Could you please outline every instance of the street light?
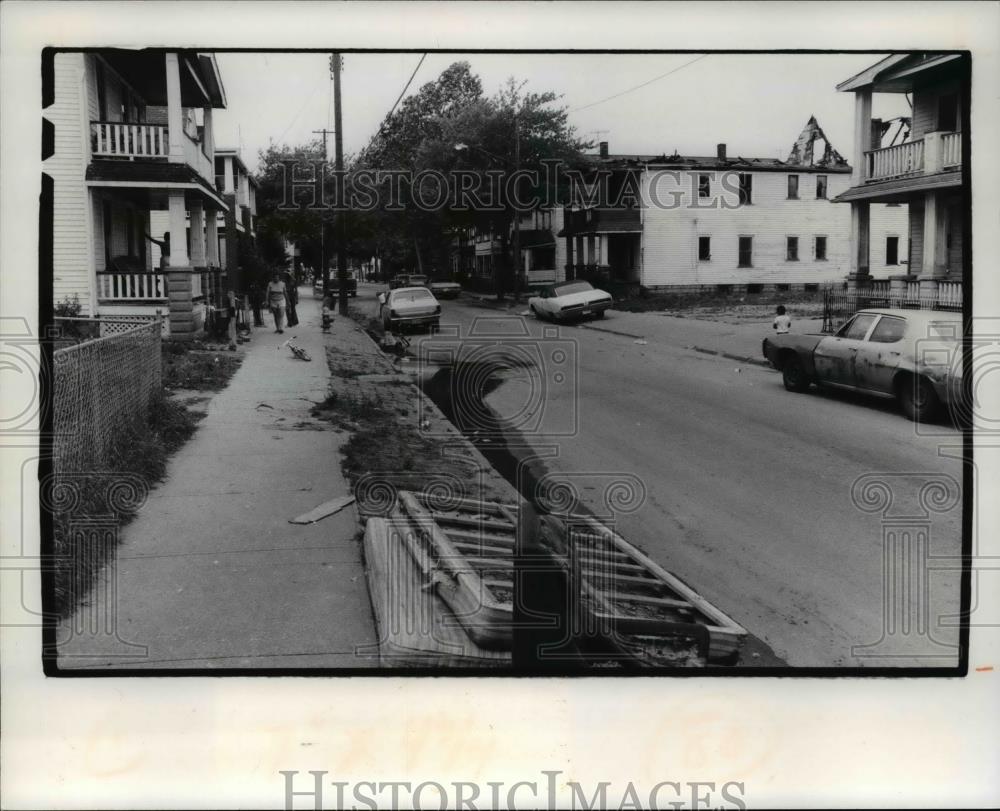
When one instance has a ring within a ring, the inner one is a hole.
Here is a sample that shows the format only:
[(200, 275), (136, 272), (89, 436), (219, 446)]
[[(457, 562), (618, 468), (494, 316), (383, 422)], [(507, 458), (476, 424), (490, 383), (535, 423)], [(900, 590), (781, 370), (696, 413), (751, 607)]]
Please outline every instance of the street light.
[[(515, 302), (520, 302), (520, 267), (521, 263), (520, 246), (520, 214), (517, 204), (517, 195), (515, 191), (514, 198), (514, 213), (515, 213), (513, 234), (514, 280), (514, 288), (513, 293)], [(481, 147), (473, 147), (461, 142), (454, 144), (455, 152), (467, 151), (471, 148), (479, 151), (496, 161), (504, 165), (510, 171), (515, 173), (519, 170), (520, 152), (519, 125), (516, 112), (515, 115), (515, 156), (513, 170), (509, 161), (486, 150)], [(502, 286), (498, 291), (498, 300), (503, 300)]]

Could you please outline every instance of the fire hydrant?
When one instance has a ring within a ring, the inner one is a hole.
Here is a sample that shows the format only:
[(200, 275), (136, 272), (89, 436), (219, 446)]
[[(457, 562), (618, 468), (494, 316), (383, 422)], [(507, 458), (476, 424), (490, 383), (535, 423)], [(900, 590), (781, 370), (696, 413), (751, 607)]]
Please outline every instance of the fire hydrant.
[(328, 334), (333, 322), (333, 316), (332, 303), (328, 298), (324, 300), (322, 310), (322, 332)]

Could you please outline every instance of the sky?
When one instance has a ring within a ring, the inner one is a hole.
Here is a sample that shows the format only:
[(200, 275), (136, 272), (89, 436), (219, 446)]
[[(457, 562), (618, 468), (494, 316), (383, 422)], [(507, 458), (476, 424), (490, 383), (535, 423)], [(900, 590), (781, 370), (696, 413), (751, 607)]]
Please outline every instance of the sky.
[[(714, 155), (717, 143), (726, 143), (730, 156), (785, 159), (810, 115), (814, 115), (836, 149), (852, 163), (854, 94), (836, 92), (835, 85), (880, 60), (880, 54), (546, 54), (428, 53), (406, 95), (413, 94), (455, 61), (468, 60), (490, 96), (510, 77), (526, 81), (525, 89), (557, 92), (581, 138), (608, 141), (611, 153)], [(251, 172), (258, 166), (257, 154), (271, 143), (303, 144), (316, 137), (311, 131), (333, 127), (333, 105), (327, 53), (221, 53), (217, 55), (229, 106), (216, 114), (216, 146), (241, 148)], [(368, 143), (420, 61), (421, 53), (349, 53), (345, 54), (342, 90), (345, 155), (356, 153)], [(905, 96), (879, 93), (874, 100), (873, 115), (884, 118), (908, 114)], [(334, 148), (332, 135), (328, 141), (331, 156)]]

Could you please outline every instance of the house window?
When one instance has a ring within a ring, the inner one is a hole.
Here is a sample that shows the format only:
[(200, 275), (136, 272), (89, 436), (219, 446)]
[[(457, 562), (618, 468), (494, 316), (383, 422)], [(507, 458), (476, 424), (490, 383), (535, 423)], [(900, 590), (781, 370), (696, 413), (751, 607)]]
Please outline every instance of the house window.
[(816, 199), (827, 199), (827, 175), (817, 175), (816, 180)]
[(787, 199), (798, 199), (799, 193), (799, 176), (795, 174), (790, 174), (787, 179)]
[(816, 260), (823, 261), (827, 259), (827, 236), (815, 236), (815, 256)]
[(706, 174), (700, 174), (698, 178), (698, 194), (699, 198), (708, 198), (710, 195), (710, 175)]
[(747, 173), (739, 173), (739, 201), (740, 205), (752, 205), (752, 175)]
[(886, 239), (886, 265), (899, 265), (898, 255), (899, 241), (899, 236), (888, 236)]
[(711, 239), (707, 236), (703, 236), (698, 238), (698, 257), (700, 261), (709, 261), (711, 257), (710, 253)]
[(955, 132), (958, 128), (958, 98), (956, 94), (947, 94), (939, 97), (938, 102), (938, 130), (945, 132)]
[(739, 258), (738, 267), (752, 267), (752, 250), (753, 238), (749, 236), (740, 236), (738, 243)]
[(104, 243), (105, 265), (106, 270), (112, 269), (111, 259), (112, 255), (112, 208), (109, 200), (103, 200), (102, 212)]
[(134, 210), (131, 208), (126, 208), (126, 220), (127, 254), (130, 258), (136, 256), (135, 243), (135, 223)]
[(786, 261), (798, 261), (798, 236), (788, 236), (786, 239)]

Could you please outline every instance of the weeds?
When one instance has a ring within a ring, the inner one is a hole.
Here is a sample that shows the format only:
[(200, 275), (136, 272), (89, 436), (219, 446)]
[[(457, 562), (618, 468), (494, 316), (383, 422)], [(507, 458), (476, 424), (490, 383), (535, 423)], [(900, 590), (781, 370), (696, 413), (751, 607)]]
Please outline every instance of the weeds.
[[(134, 478), (141, 479), (149, 489), (164, 477), (168, 457), (194, 434), (200, 416), (161, 393), (153, 403), (147, 423), (121, 428), (106, 462), (99, 468), (68, 480), (76, 498), (72, 513), (53, 512), (54, 597), (56, 609), (61, 616), (68, 616), (90, 591), (100, 570), (113, 554), (119, 530), (133, 518), (138, 507), (114, 498), (113, 489), (117, 483), (127, 483)], [(104, 528), (104, 532), (92, 530), (95, 525)]]
[(162, 348), (162, 364), (163, 384), (166, 389), (220, 390), (225, 387), (242, 362), (242, 357), (234, 354), (219, 352), (192, 350), (176, 341), (164, 341)]

